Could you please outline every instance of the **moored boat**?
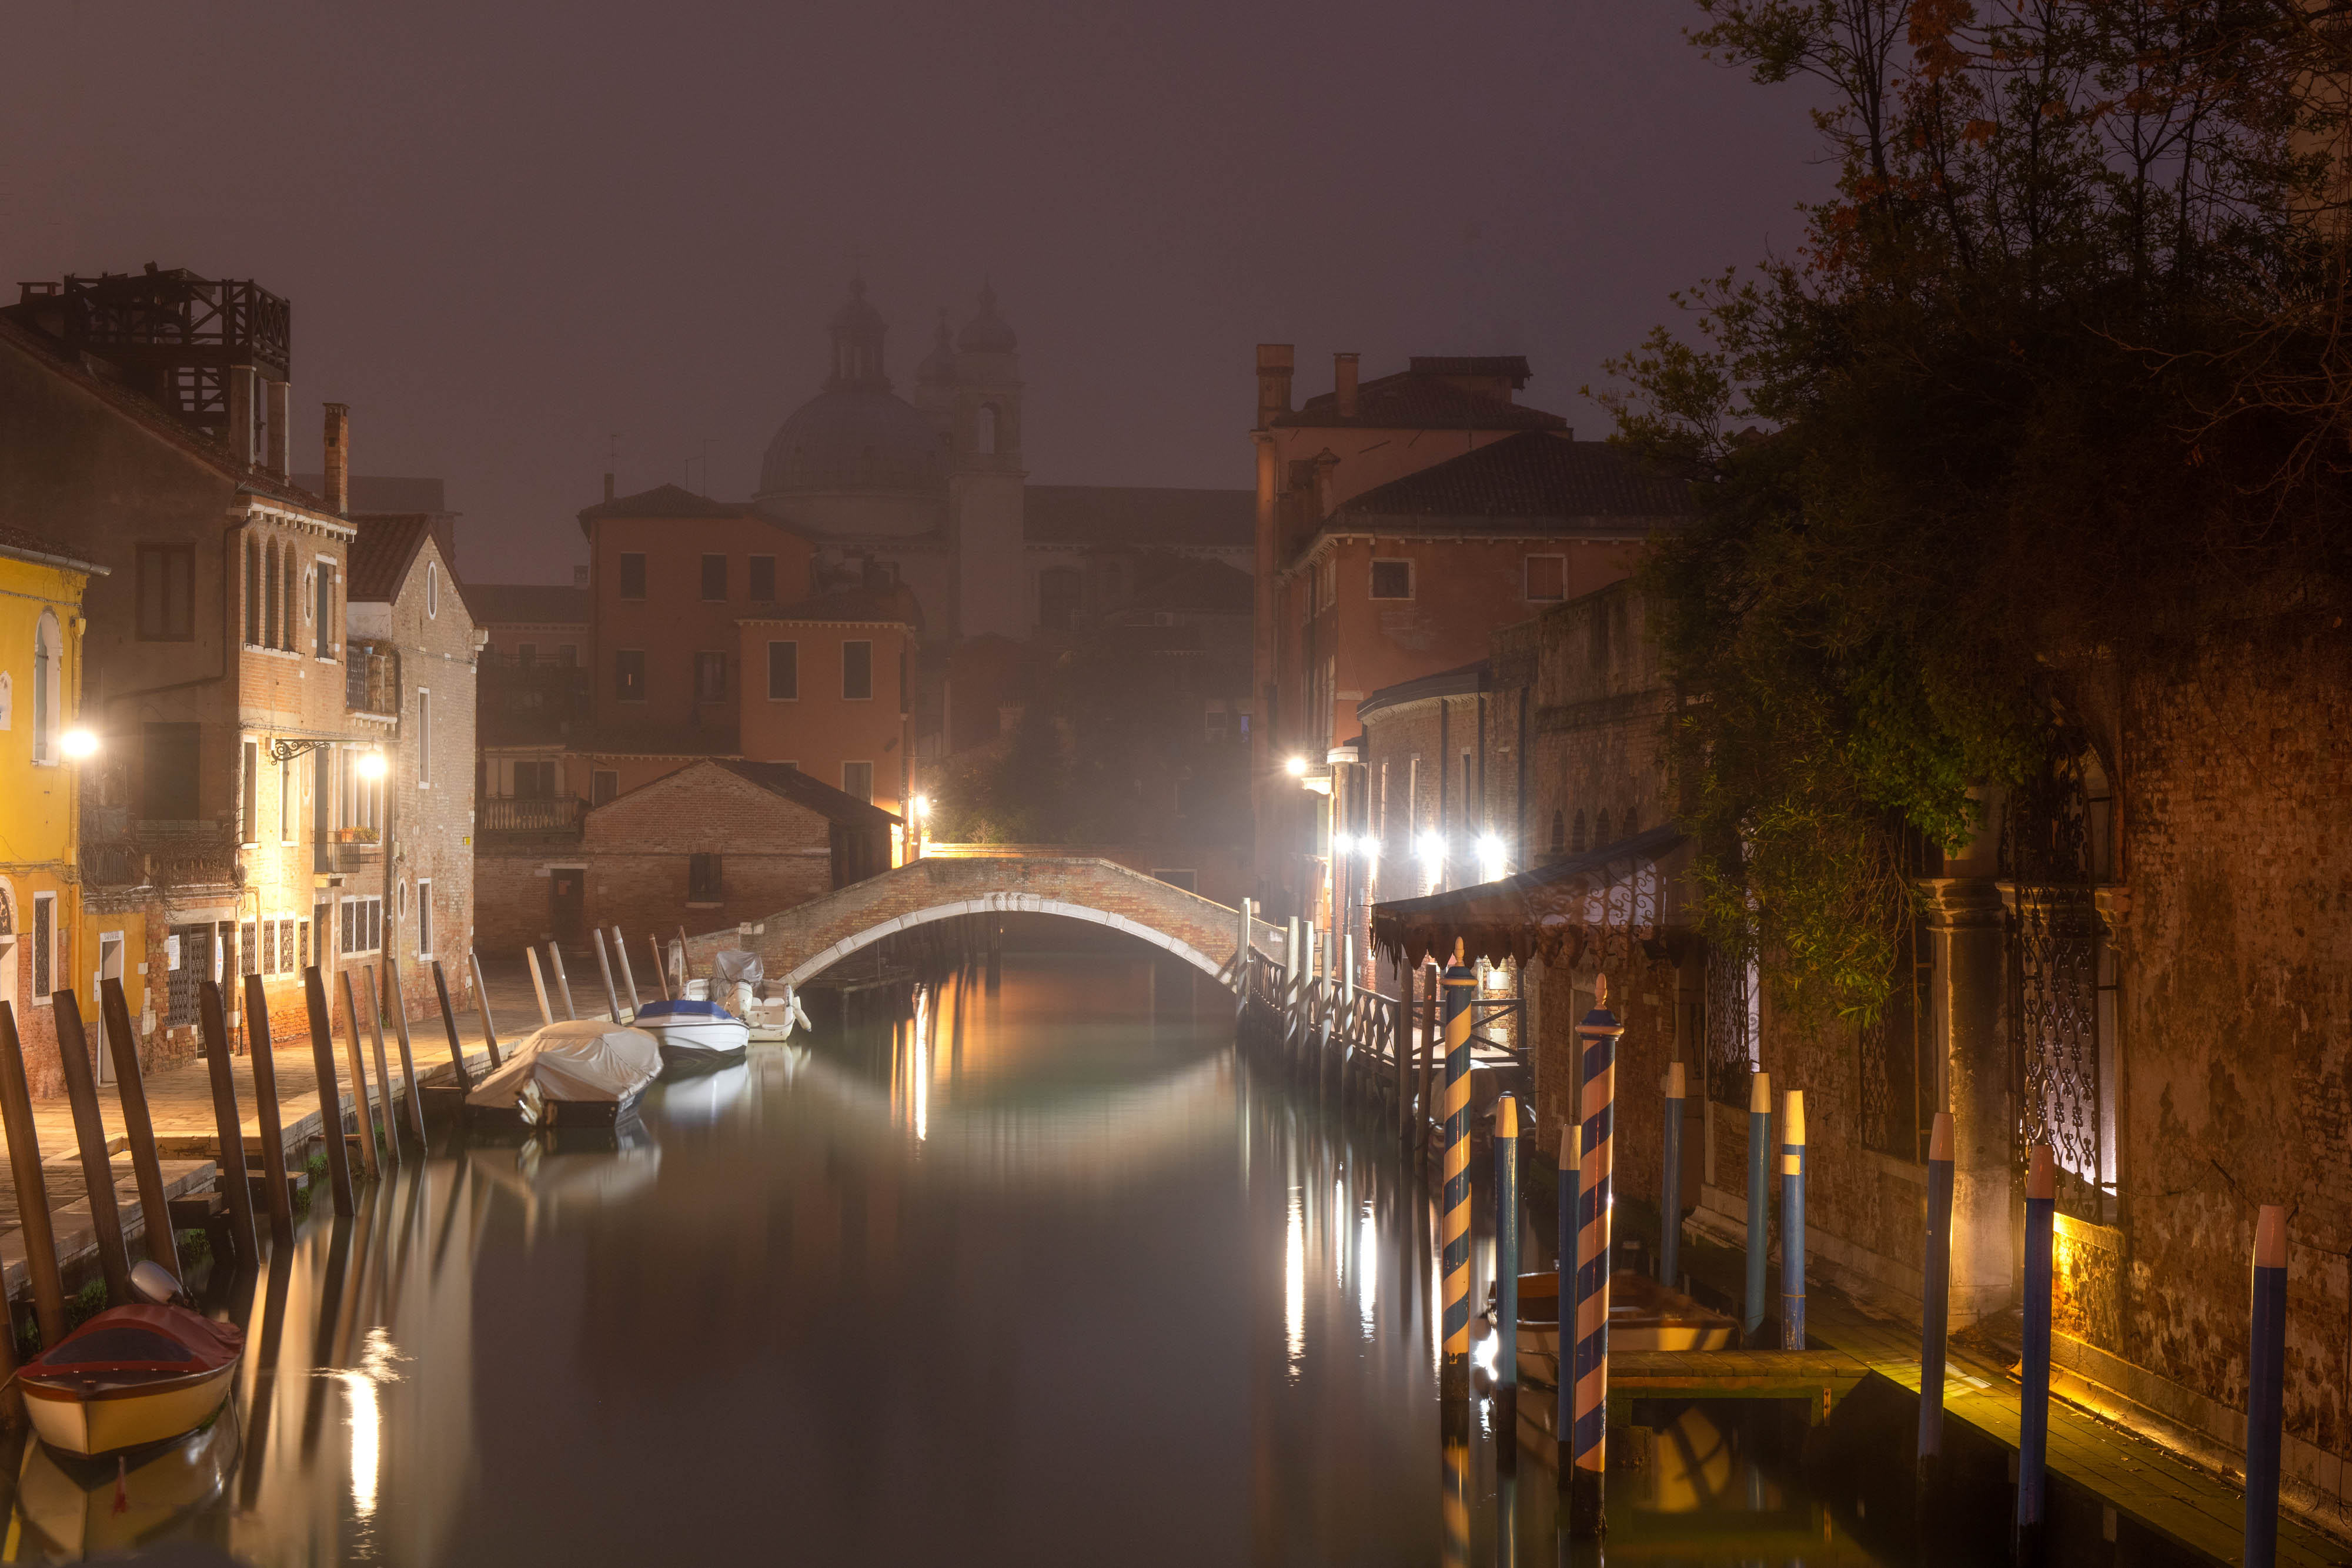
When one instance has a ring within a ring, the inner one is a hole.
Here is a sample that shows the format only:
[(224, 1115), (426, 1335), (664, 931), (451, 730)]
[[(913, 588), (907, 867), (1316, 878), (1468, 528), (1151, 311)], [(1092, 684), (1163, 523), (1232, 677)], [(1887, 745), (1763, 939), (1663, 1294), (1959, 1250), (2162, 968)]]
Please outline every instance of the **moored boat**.
[[(1619, 1270), (1610, 1281), (1609, 1348), (1615, 1351), (1701, 1351), (1736, 1348), (1738, 1339), (1739, 1322), (1640, 1273)], [(1559, 1354), (1559, 1308), (1557, 1273), (1549, 1270), (1520, 1274), (1517, 1343), (1518, 1367), (1523, 1380), (1556, 1384)], [(1491, 1290), (1486, 1315), (1491, 1320), (1494, 1311)]]
[(19, 1369), (17, 1376), (29, 1418), (43, 1441), (66, 1453), (86, 1457), (132, 1448), (183, 1436), (215, 1416), (228, 1396), (244, 1343), (243, 1331), (173, 1303), (178, 1284), (158, 1266), (142, 1262), (133, 1275), (133, 1284), (151, 1301), (104, 1310)]
[(740, 1060), (745, 1054), (751, 1031), (744, 1021), (716, 1002), (688, 998), (647, 1002), (635, 1016), (635, 1026), (656, 1037), (663, 1061), (674, 1064), (712, 1064)]
[(600, 1019), (579, 1019), (543, 1025), (516, 1045), (499, 1068), (480, 1081), (465, 1101), (470, 1113), (532, 1126), (614, 1126), (625, 1116), (661, 1070), (662, 1053), (653, 1033)]

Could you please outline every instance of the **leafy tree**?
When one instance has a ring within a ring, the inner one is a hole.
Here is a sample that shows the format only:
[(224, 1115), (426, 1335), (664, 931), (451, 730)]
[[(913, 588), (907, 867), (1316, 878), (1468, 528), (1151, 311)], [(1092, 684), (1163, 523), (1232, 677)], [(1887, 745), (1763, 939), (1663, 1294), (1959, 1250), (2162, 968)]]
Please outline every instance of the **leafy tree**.
[(1906, 890), (1899, 849), (1906, 835), (1954, 849), (1980, 826), (1976, 787), (2020, 781), (2061, 743), (2085, 670), (2145, 654), (2218, 606), (2303, 592), (2341, 575), (2342, 464), (2315, 461), (2331, 412), (2280, 390), (2330, 362), (2321, 301), (2336, 285), (2343, 213), (2331, 150), (2344, 122), (2313, 68), (2323, 57), (2308, 10), (2239, 0), (1702, 0), (1698, 47), (1766, 84), (1809, 78), (1827, 99), (1813, 116), (1839, 171), (1833, 197), (1810, 209), (1802, 249), (1678, 295), (1693, 330), (1661, 330), (1608, 367), (1620, 439), (1695, 477), (1703, 502), (1697, 525), (1659, 545), (1643, 568), (1669, 670), (1685, 692), (1670, 737), (1683, 817), (1702, 840), (1709, 936), (1767, 958), (1784, 1003), (1867, 1016), (1885, 995)]

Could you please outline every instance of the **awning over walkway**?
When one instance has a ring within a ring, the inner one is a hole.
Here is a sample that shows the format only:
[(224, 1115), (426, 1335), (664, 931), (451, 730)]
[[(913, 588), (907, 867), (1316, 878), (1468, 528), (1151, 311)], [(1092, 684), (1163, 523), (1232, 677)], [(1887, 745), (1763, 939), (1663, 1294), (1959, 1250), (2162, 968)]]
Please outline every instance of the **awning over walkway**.
[(1574, 961), (1604, 940), (1661, 942), (1687, 929), (1685, 879), (1692, 841), (1670, 824), (1590, 852), (1485, 883), (1418, 898), (1377, 904), (1370, 915), (1373, 943), (1409, 966), (1451, 955), (1458, 939), (1469, 958), (1525, 960), (1532, 956)]

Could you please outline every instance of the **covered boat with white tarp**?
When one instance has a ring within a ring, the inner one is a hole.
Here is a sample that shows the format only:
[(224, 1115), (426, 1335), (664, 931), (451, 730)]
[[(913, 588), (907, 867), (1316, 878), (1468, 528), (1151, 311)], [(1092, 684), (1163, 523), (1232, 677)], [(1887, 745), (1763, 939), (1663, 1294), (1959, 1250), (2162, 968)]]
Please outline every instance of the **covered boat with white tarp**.
[(513, 1047), (502, 1065), (479, 1082), (465, 1101), (469, 1111), (516, 1116), (527, 1125), (611, 1124), (629, 1111), (662, 1069), (662, 1053), (655, 1037), (645, 1030), (596, 1019), (548, 1023)]
[[(710, 1003), (724, 1010), (722, 1015), (740, 1024), (749, 1041), (785, 1041), (796, 1027), (806, 1031), (811, 1026), (793, 987), (786, 982), (765, 979), (761, 956), (744, 948), (729, 948), (713, 954), (711, 977), (685, 981), (680, 1000)], [(649, 1004), (641, 1015), (647, 1028), (656, 1029), (665, 1011), (658, 1004)], [(678, 1044), (692, 1050), (696, 1044), (689, 1032), (682, 1030)], [(671, 1044), (668, 1033), (663, 1031), (665, 1046)]]

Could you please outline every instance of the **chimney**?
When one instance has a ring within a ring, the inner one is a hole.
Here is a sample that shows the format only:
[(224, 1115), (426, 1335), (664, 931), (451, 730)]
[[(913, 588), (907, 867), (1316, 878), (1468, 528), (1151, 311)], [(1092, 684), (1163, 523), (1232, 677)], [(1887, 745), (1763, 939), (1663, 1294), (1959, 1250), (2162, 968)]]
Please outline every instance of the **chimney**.
[(324, 404), (324, 487), (327, 505), (339, 516), (347, 516), (349, 509), (349, 406), (336, 402)]
[(608, 504), (615, 499), (614, 474), (608, 471), (603, 475), (603, 501)]
[(1359, 356), (1358, 352), (1337, 352), (1334, 356), (1335, 398), (1339, 417), (1352, 418), (1358, 414)]
[(1294, 363), (1294, 347), (1289, 344), (1260, 343), (1256, 349), (1258, 392), (1258, 411), (1257, 428), (1266, 428), (1275, 417), (1291, 412), (1291, 384)]
[(290, 459), (289, 419), (289, 383), (282, 381), (266, 382), (267, 402), (267, 450), (266, 465), (280, 481), (289, 478)]

